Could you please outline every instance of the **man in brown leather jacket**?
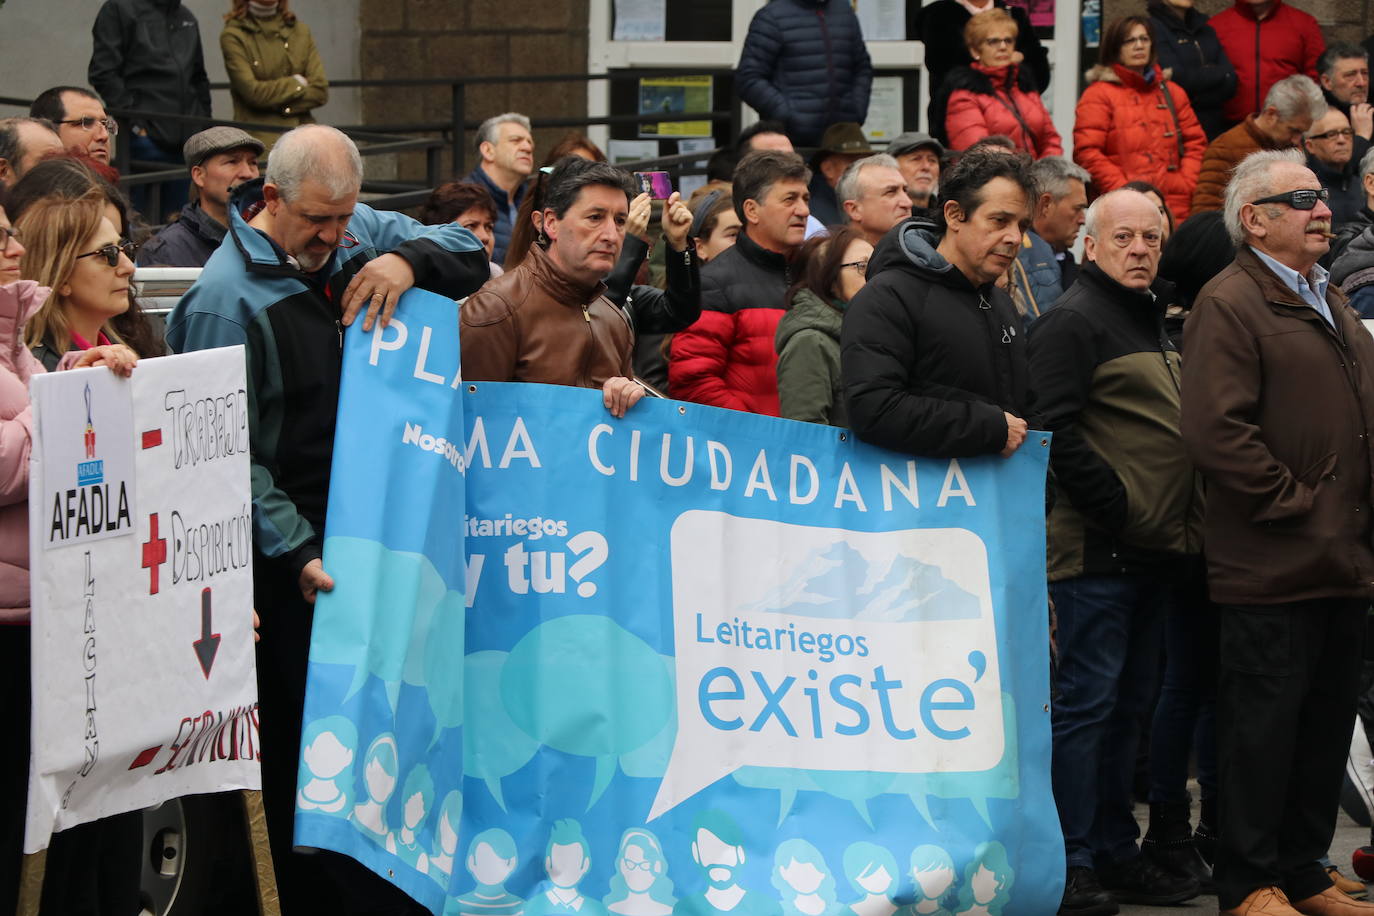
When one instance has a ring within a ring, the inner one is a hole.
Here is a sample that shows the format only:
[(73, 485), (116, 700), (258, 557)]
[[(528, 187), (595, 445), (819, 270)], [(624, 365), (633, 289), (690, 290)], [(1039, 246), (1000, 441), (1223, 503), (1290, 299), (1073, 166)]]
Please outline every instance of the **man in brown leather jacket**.
[(522, 381), (601, 389), (606, 407), (619, 417), (643, 396), (645, 390), (630, 377), (634, 333), (626, 314), (606, 299), (603, 279), (616, 264), (624, 238), (631, 189), (624, 173), (610, 165), (569, 156), (550, 175), (541, 239), (520, 266), (489, 282), (463, 302), (461, 310), (461, 353), (463, 378), (468, 381)]
[(1238, 166), (1227, 189), (1223, 216), (1237, 251), (1236, 260), (1201, 289), (1185, 327), (1181, 430), (1188, 452), (1207, 480), (1205, 535), (1210, 596), (1220, 607), (1220, 658), (1217, 709), (1220, 829), (1214, 878), (1221, 912), (1242, 916), (1352, 916), (1374, 912), (1374, 904), (1354, 901), (1336, 889), (1319, 861), (1331, 843), (1356, 701), (1366, 614), (1374, 588), (1374, 490), (1369, 437), (1374, 434), (1374, 342), (1317, 261), (1327, 251), (1331, 212), (1319, 181), (1295, 150), (1254, 153)]

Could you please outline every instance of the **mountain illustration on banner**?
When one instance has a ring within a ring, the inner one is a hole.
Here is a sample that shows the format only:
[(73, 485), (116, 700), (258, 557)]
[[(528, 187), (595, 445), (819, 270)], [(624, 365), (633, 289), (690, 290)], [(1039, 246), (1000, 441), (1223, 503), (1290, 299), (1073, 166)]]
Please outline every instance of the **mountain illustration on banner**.
[[(892, 622), (965, 620), (980, 618), (982, 612), (979, 598), (947, 578), (940, 567), (900, 553), (886, 560), (872, 560), (843, 539), (809, 553), (779, 587), (759, 601), (738, 610), (742, 612), (771, 612), (823, 618)], [(864, 602), (856, 613), (854, 604)]]

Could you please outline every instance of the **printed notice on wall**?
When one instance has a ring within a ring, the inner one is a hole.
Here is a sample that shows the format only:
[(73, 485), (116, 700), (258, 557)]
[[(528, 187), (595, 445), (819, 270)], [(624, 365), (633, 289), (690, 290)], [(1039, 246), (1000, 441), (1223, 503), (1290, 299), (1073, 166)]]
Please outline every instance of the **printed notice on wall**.
[(36, 376), (32, 386), (35, 431), (29, 484), (33, 675), (33, 741), (25, 852), (42, 850), (56, 831), (183, 795), (259, 786), (257, 709), (252, 632), (252, 531), (247, 402), (243, 349), (236, 347), (142, 361), (127, 380), (101, 367)]
[(663, 41), (665, 37), (666, 9), (666, 0), (614, 0), (614, 24), (613, 41)]

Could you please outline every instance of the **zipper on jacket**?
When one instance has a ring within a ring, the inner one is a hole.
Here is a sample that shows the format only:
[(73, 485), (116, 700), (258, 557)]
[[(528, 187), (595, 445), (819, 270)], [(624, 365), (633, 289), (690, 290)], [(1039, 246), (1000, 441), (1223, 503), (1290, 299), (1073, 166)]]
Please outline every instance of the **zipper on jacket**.
[(343, 344), (343, 327), (340, 319), (335, 319), (336, 328), (338, 336), (338, 343), (340, 350), (342, 350)]

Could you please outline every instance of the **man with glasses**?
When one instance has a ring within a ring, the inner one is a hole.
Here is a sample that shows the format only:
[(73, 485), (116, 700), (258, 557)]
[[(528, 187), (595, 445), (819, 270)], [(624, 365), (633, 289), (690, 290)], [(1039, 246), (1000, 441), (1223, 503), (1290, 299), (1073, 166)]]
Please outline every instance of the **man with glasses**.
[(1054, 436), (1051, 460), (1057, 494), (1048, 522), (1048, 578), (1058, 621), (1057, 699), (1053, 711), (1053, 785), (1065, 841), (1068, 874), (1060, 914), (1115, 914), (1119, 903), (1159, 906), (1181, 903), (1201, 892), (1197, 879), (1164, 871), (1140, 851), (1131, 793), (1140, 721), (1154, 705), (1165, 614), (1189, 568), (1199, 560), (1202, 500), (1199, 482), (1180, 440), (1179, 355), (1164, 333), (1165, 303), (1151, 291), (1161, 255), (1164, 219), (1153, 200), (1136, 190), (1120, 189), (1099, 197), (1085, 213), (1085, 264), (1058, 303), (1035, 322), (1029, 337), (1029, 363), (1037, 410)]
[(1240, 164), (1227, 190), (1223, 219), (1237, 250), (1236, 260), (1201, 289), (1185, 327), (1186, 352), (1203, 356), (1184, 363), (1182, 439), (1207, 482), (1205, 535), (1209, 595), (1220, 607), (1220, 657), (1217, 705), (1220, 827), (1214, 875), (1221, 911), (1252, 916), (1353, 916), (1374, 912), (1374, 905), (1343, 896), (1319, 862), (1332, 841), (1359, 680), (1367, 608), (1374, 593), (1374, 480), (1369, 442), (1374, 433), (1374, 342), (1317, 261), (1327, 250), (1331, 213), (1320, 183), (1296, 150), (1255, 153)]
[(1338, 229), (1357, 217), (1366, 199), (1357, 172), (1358, 163), (1370, 149), (1370, 141), (1355, 134), (1346, 115), (1332, 106), (1324, 116), (1313, 123), (1304, 140), (1308, 166), (1328, 191), (1333, 225)]
[(106, 114), (103, 102), (97, 94), (88, 89), (72, 86), (57, 86), (40, 93), (31, 104), (30, 117), (46, 119), (56, 126), (58, 135), (66, 149), (77, 154), (88, 156), (104, 165), (109, 165), (113, 154), (113, 139), (118, 133), (118, 124)]
[[(367, 901), (396, 903), (399, 892), (346, 858), (329, 854), (303, 855), (292, 850), (292, 825), (312, 612), (316, 593), (334, 586), (321, 561), (345, 327), (364, 308), (363, 331), (371, 330), (377, 317), (385, 324), (403, 291), (415, 285), (455, 299), (469, 295), (491, 276), (484, 247), (469, 231), (453, 223), (427, 227), (399, 213), (377, 211), (357, 201), (362, 179), (362, 161), (352, 140), (332, 127), (308, 124), (283, 134), (273, 149), (264, 183), (249, 182), (232, 201), (228, 213), (230, 236), (209, 259), (198, 281), (180, 300), (168, 323), (167, 342), (177, 352), (235, 345), (246, 346), (252, 443), (255, 605), (262, 619), (258, 660), (263, 792), (268, 832), (284, 913), (373, 913)], [(248, 222), (243, 219), (242, 198), (260, 187), (266, 207)]]

